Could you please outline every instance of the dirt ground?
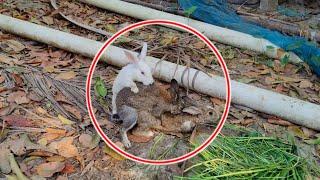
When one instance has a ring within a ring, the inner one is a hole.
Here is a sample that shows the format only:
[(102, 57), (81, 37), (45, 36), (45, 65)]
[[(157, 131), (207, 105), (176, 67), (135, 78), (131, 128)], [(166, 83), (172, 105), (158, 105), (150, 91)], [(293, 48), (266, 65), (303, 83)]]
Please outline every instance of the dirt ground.
[[(8, 152), (12, 153), (19, 165), (21, 170), (26, 176), (36, 178), (44, 177), (51, 179), (171, 179), (175, 176), (183, 176), (189, 161), (167, 166), (158, 166), (142, 165), (125, 159), (107, 147), (97, 134), (91, 122), (86, 109), (84, 92), (87, 73), (92, 59), (62, 50), (48, 45), (22, 38), (4, 31), (0, 31), (0, 120), (0, 162), (5, 162)], [(284, 64), (279, 60), (275, 60), (248, 50), (240, 49), (214, 42), (224, 58), (230, 73), (231, 79), (320, 105), (320, 83), (319, 79), (306, 64)], [(78, 22), (113, 33), (129, 24), (140, 21), (139, 20), (84, 4), (77, 1), (67, 0), (58, 1), (60, 9), (55, 11), (50, 4), (50, 0), (8, 0), (0, 4), (0, 12), (3, 14), (98, 41), (104, 42), (108, 37), (93, 32), (79, 27), (59, 16), (59, 11)], [(139, 42), (147, 41), (149, 46), (148, 55), (172, 62), (190, 66), (214, 75), (223, 75), (213, 53), (197, 38), (189, 34), (159, 26), (147, 26), (125, 35), (132, 41), (118, 40), (113, 45), (139, 52), (141, 46)], [(227, 122), (232, 124), (255, 129), (264, 134), (285, 138), (288, 132), (293, 134), (298, 144), (300, 155), (320, 162), (320, 145), (307, 143), (320, 137), (320, 133), (311, 129), (293, 124), (281, 118), (262, 113), (240, 105), (232, 104)], [(188, 152), (192, 149), (189, 143), (192, 133), (186, 134), (181, 139), (178, 134), (155, 131), (155, 136), (151, 139), (129, 136), (129, 140), (136, 142), (129, 152), (146, 158), (156, 159), (171, 158)], [(99, 123), (109, 137), (121, 147), (121, 141), (119, 133), (119, 126), (107, 120), (106, 109), (109, 110), (111, 99), (111, 87), (119, 69), (100, 61), (95, 71), (93, 79), (101, 77), (108, 91), (105, 104), (101, 104), (98, 99), (94, 98), (94, 104)], [(224, 100), (189, 91), (187, 96), (196, 102), (212, 107), (220, 117), (224, 109)], [(319, 30), (319, 15), (310, 13), (310, 18), (297, 20), (291, 22)], [(0, 178), (4, 178), (11, 170), (9, 164), (1, 163), (0, 170)], [(207, 133), (213, 130), (213, 126), (209, 128), (198, 128)], [(243, 10), (258, 13), (248, 7), (242, 6)], [(274, 14), (275, 18), (286, 20), (284, 16)], [(307, 7), (308, 12), (316, 12), (312, 7)], [(163, 87), (168, 87), (168, 83), (160, 82)], [(223, 131), (224, 136), (234, 132)], [(297, 5), (287, 5), (291, 7), (302, 8)], [(187, 89), (180, 89), (186, 93)]]

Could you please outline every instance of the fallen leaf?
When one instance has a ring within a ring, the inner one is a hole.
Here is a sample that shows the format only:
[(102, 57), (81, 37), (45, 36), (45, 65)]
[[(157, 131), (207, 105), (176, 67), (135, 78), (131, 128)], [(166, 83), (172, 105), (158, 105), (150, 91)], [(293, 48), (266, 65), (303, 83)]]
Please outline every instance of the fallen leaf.
[(194, 47), (197, 49), (201, 49), (205, 47), (207, 45), (201, 41), (197, 41), (199, 42), (193, 44), (193, 48)]
[(48, 114), (48, 112), (44, 109), (42, 107), (38, 107), (37, 109), (36, 107), (37, 112), (44, 115)]
[(37, 141), (38, 143), (39, 144), (43, 146), (46, 146), (48, 142), (49, 141), (45, 138), (42, 138)]
[(245, 126), (247, 126), (256, 122), (256, 120), (254, 119), (246, 119), (242, 121), (241, 124)]
[(283, 126), (292, 126), (293, 124), (291, 122), (287, 121), (277, 118), (270, 118), (266, 121), (269, 123)]
[(16, 60), (17, 59), (11, 58), (2, 54), (0, 54), (0, 62), (3, 63), (7, 64), (11, 66), (14, 66), (12, 65), (16, 64)]
[(47, 128), (45, 129), (47, 133), (58, 134), (62, 135), (63, 136), (67, 135), (66, 134), (66, 130), (62, 129)]
[(69, 72), (64, 72), (59, 74), (59, 75), (56, 76), (57, 79), (63, 80), (67, 80), (72, 79), (76, 77), (76, 73), (73, 71), (67, 71)]
[(105, 145), (103, 149), (103, 152), (109, 155), (113, 158), (122, 161), (120, 160), (125, 160), (125, 157), (122, 156), (115, 151), (110, 148), (109, 146)]
[(33, 156), (46, 157), (50, 157), (54, 155), (54, 154), (50, 152), (44, 151), (40, 150), (42, 151), (35, 151), (28, 154), (28, 156)]
[(308, 138), (300, 128), (301, 127), (295, 126), (290, 126), (289, 125), (288, 130), (293, 133), (294, 136), (304, 139), (307, 139)]
[(140, 143), (144, 143), (148, 142), (154, 138), (151, 136), (152, 137), (148, 136), (143, 136), (131, 134), (128, 134), (128, 138), (131, 142)]
[(301, 127), (302, 130), (307, 137), (311, 137), (315, 135), (316, 133), (316, 131), (305, 127)]
[(30, 91), (27, 95), (27, 98), (33, 101), (37, 102), (41, 102), (44, 98), (39, 96), (40, 95), (37, 95), (34, 91)]
[(8, 125), (16, 127), (33, 127), (33, 125), (32, 121), (31, 121), (23, 116), (19, 115), (10, 115), (6, 116), (2, 117), (2, 118)]
[(115, 26), (111, 24), (107, 24), (105, 28), (106, 28), (107, 31), (113, 33), (117, 32), (117, 30)]
[(56, 180), (68, 180), (68, 178), (64, 176), (60, 175), (61, 176), (58, 176)]
[(59, 154), (60, 155), (64, 157), (69, 158), (77, 156), (79, 154), (76, 146), (72, 144), (74, 138), (72, 137), (66, 137), (61, 140), (57, 142), (52, 142), (49, 146), (57, 150)]
[(17, 91), (12, 93), (8, 96), (7, 101), (10, 102), (14, 102), (18, 104), (25, 104), (30, 102), (30, 99), (28, 99), (26, 93), (23, 91)]
[(214, 98), (210, 98), (211, 102), (214, 104), (220, 105), (224, 105), (225, 104), (225, 100), (222, 100), (218, 98), (212, 97)]
[(48, 25), (50, 25), (54, 24), (54, 21), (52, 17), (48, 16), (43, 16), (42, 19), (42, 21)]
[(21, 87), (25, 84), (23, 84), (23, 80), (20, 75), (13, 73), (11, 73), (12, 76), (17, 86)]
[(15, 52), (13, 53), (17, 53), (23, 50), (24, 48), (25, 50), (25, 46), (21, 43), (17, 41), (13, 40), (7, 40), (1, 43), (0, 44), (0, 48), (6, 52), (10, 53)]
[(79, 141), (83, 147), (91, 148), (92, 146), (94, 149), (92, 142), (93, 144), (93, 137), (88, 134), (81, 134), (79, 138)]
[(74, 166), (72, 164), (68, 163), (66, 163), (64, 168), (61, 172), (61, 173), (66, 174), (70, 174), (75, 172), (76, 171)]
[(59, 114), (58, 117), (58, 118), (63, 124), (68, 125), (70, 125), (76, 123), (66, 118)]
[(45, 159), (48, 161), (51, 162), (61, 162), (65, 161), (65, 157), (57, 155), (53, 156), (51, 156)]
[(163, 38), (160, 42), (161, 45), (167, 46), (165, 45), (170, 45), (177, 42), (178, 38), (179, 37), (177, 37), (173, 34), (165, 34), (164, 39)]
[[(0, 84), (4, 82), (5, 82), (5, 77), (1, 75), (0, 76)], [(0, 57), (1, 59), (1, 55)], [(0, 59), (0, 61), (1, 61), (1, 60)]]
[(252, 82), (256, 81), (256, 79), (246, 78), (245, 77), (243, 78), (238, 79), (239, 82), (243, 83), (248, 84)]
[(0, 151), (0, 172), (5, 173), (3, 174), (7, 174), (11, 172), (11, 168), (10, 164), (9, 159), (8, 157), (10, 152), (9, 149), (5, 148), (1, 148)]
[(55, 65), (47, 65), (49, 66), (45, 66), (43, 69), (43, 72), (52, 73), (56, 71), (55, 67), (53, 66)]
[(63, 104), (63, 106), (66, 110), (67, 111), (71, 113), (73, 115), (79, 120), (83, 119), (82, 118), (82, 116), (80, 110), (74, 106), (69, 105), (65, 104)]
[(306, 80), (302, 80), (299, 85), (300, 88), (309, 88), (313, 86), (313, 85), (310, 81)]
[(46, 140), (47, 142), (50, 141), (54, 140), (58, 138), (60, 138), (66, 136), (66, 130), (58, 129), (50, 128), (46, 128), (46, 133), (43, 134), (41, 138)]
[(65, 164), (61, 162), (48, 162), (50, 163), (45, 163), (40, 165), (36, 168), (38, 175), (42, 176), (43, 177), (52, 177), (54, 173), (60, 172), (61, 171), (65, 168)]
[(275, 131), (279, 126), (278, 125), (274, 125), (269, 123), (263, 123), (263, 127), (265, 131), (271, 133), (275, 132)]

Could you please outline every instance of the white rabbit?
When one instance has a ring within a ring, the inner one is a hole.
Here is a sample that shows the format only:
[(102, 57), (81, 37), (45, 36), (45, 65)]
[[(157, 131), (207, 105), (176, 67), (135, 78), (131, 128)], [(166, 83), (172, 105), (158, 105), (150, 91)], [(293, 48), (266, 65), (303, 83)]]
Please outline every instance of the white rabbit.
[(152, 76), (151, 68), (146, 64), (145, 60), (147, 52), (147, 43), (144, 42), (143, 45), (141, 52), (138, 56), (136, 56), (129, 52), (125, 51), (124, 52), (130, 63), (121, 69), (113, 84), (112, 90), (113, 94), (112, 99), (112, 118), (117, 119), (119, 119), (119, 115), (117, 114), (116, 99), (116, 98), (118, 94), (123, 88), (128, 87), (130, 88), (132, 92), (137, 93), (139, 92), (139, 90), (135, 82), (135, 81), (143, 83), (143, 85), (150, 85), (154, 83), (154, 80)]

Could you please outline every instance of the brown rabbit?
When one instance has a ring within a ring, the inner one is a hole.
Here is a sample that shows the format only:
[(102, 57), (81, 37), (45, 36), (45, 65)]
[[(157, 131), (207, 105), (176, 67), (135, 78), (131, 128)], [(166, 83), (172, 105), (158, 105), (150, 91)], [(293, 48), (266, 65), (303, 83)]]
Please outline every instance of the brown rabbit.
[(167, 90), (165, 89), (157, 83), (147, 86), (138, 83), (139, 92), (137, 93), (132, 92), (130, 88), (125, 88), (120, 91), (116, 99), (116, 104), (119, 110), (119, 118), (123, 121), (121, 133), (123, 143), (128, 149), (131, 145), (131, 144), (127, 137), (127, 132), (137, 124), (137, 125), (134, 129), (134, 133), (145, 136), (153, 136), (152, 129), (161, 131), (178, 133), (183, 132), (190, 132), (197, 122), (205, 121), (207, 113), (210, 109), (206, 108), (198, 109), (202, 112), (197, 115), (191, 115), (185, 112), (183, 112), (187, 103), (186, 102), (183, 97), (180, 97), (179, 87), (177, 81), (172, 80), (170, 88)]

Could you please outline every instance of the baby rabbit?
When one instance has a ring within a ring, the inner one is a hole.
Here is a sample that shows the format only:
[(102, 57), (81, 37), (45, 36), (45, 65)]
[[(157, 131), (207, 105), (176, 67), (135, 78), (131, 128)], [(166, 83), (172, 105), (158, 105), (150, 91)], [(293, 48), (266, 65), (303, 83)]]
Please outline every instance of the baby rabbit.
[(174, 105), (171, 99), (173, 99), (168, 91), (161, 88), (155, 83), (151, 85), (146, 86), (141, 83), (137, 83), (137, 87), (139, 88), (139, 93), (132, 92), (129, 86), (124, 88), (117, 94), (116, 101), (116, 105), (119, 110), (118, 112), (119, 118), (122, 122), (121, 128), (121, 132), (122, 141), (125, 147), (128, 148), (132, 145), (131, 144), (127, 136), (127, 132), (131, 129), (138, 123), (134, 130), (135, 134), (137, 134), (150, 137), (154, 135), (151, 129), (161, 129), (161, 117), (163, 113), (168, 112), (173, 114), (178, 113), (180, 109), (177, 105)]
[[(115, 80), (113, 84), (112, 90), (113, 94), (112, 99), (112, 111), (111, 122), (117, 122), (122, 121), (121, 135), (124, 146), (128, 148), (131, 146), (130, 142), (127, 136), (127, 131), (131, 129), (136, 123), (138, 114), (135, 108), (130, 107), (125, 105), (121, 106), (117, 106), (116, 101), (118, 94), (121, 90), (125, 88), (129, 88), (133, 92), (138, 94), (139, 90), (135, 82), (135, 81), (140, 82), (147, 86), (153, 84), (154, 80), (152, 76), (151, 68), (146, 64), (145, 60), (147, 53), (147, 43), (143, 43), (143, 46), (141, 52), (138, 56), (134, 56), (131, 52), (124, 51), (125, 56), (127, 57), (130, 63), (121, 69)], [(117, 108), (117, 107), (119, 107), (119, 113)]]
[(113, 94), (112, 99), (112, 118), (115, 119), (119, 119), (119, 115), (117, 113), (116, 98), (118, 94), (123, 88), (128, 87), (130, 88), (132, 92), (137, 93), (139, 92), (139, 90), (135, 82), (135, 81), (143, 83), (143, 85), (149, 85), (153, 84), (154, 80), (152, 76), (151, 68), (146, 64), (145, 60), (147, 53), (147, 43), (143, 43), (143, 46), (141, 52), (138, 56), (139, 57), (134, 56), (132, 53), (125, 51), (124, 52), (130, 63), (121, 69), (113, 84), (112, 90)]

